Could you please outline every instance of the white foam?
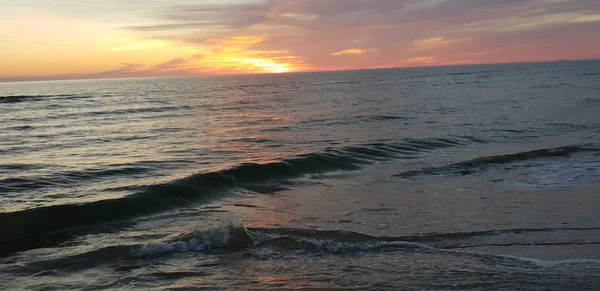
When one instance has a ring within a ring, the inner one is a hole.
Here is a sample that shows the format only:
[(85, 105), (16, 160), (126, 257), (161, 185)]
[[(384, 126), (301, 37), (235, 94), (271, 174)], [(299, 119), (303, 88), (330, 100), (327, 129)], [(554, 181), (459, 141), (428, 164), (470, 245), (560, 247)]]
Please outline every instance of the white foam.
[(202, 230), (196, 230), (182, 233), (172, 237), (162, 242), (146, 244), (135, 251), (134, 255), (142, 257), (152, 257), (165, 255), (180, 252), (199, 252), (226, 247), (231, 243), (234, 233), (239, 232), (245, 232), (248, 236), (250, 235), (244, 226), (243, 219), (236, 216), (226, 216), (220, 220), (219, 225), (213, 228)]
[(216, 228), (200, 231), (194, 231), (182, 234), (172, 238), (165, 242), (147, 244), (137, 250), (134, 255), (144, 257), (154, 257), (179, 252), (199, 252), (217, 248), (221, 248), (229, 244), (231, 237), (229, 228), (218, 227)]

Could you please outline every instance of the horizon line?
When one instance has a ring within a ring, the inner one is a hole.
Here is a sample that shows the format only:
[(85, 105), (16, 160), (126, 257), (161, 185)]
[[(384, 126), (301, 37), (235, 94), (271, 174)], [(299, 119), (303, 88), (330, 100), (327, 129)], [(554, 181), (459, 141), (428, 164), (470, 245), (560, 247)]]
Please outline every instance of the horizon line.
[(596, 61), (600, 61), (600, 58), (587, 58), (579, 59), (574, 58), (570, 59), (559, 59), (551, 60), (529, 61), (500, 62), (478, 63), (452, 64), (429, 65), (419, 66), (378, 67), (373, 68), (329, 70), (325, 69), (324, 70), (284, 72), (280, 73), (261, 72), (243, 73), (208, 74), (194, 74), (166, 76), (129, 76), (99, 77), (93, 77), (94, 72), (87, 76), (83, 75), (80, 77), (69, 76), (68, 74), (62, 75), (40, 76), (14, 77), (0, 77), (0, 83), (6, 84), (7, 83), (45, 82), (63, 81), (94, 80), (132, 79), (150, 79), (154, 78), (158, 79), (167, 78), (201, 77), (238, 76), (269, 75), (282, 75), (301, 74), (320, 73), (343, 72), (395, 69), (408, 69), (425, 68), (448, 67), (476, 66), (481, 65), (523, 64), (536, 63), (571, 62)]

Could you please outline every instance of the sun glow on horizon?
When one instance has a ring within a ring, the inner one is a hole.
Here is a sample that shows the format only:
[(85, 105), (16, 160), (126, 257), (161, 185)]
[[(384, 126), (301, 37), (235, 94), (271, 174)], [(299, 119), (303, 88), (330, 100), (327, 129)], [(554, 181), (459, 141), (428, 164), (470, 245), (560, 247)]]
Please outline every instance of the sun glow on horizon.
[(233, 56), (214, 55), (216, 56), (209, 57), (200, 61), (199, 65), (203, 67), (208, 66), (217, 68), (211, 73), (284, 73), (298, 70), (302, 68), (296, 67), (289, 63), (278, 62), (270, 58), (237, 57)]
[(200, 68), (214, 68), (203, 72), (211, 74), (232, 73), (283, 73), (303, 70), (307, 67), (300, 58), (292, 54), (287, 50), (263, 50), (254, 48), (253, 45), (258, 44), (269, 39), (268, 37), (260, 36), (245, 35), (243, 36), (233, 36), (216, 40), (211, 40), (211, 46), (207, 48), (201, 56), (198, 56), (194, 65)]
[(246, 59), (241, 62), (249, 65), (254, 68), (258, 68), (264, 70), (265, 72), (276, 73), (280, 73), (289, 72), (290, 70), (289, 66), (287, 64), (277, 63), (272, 60), (268, 59)]

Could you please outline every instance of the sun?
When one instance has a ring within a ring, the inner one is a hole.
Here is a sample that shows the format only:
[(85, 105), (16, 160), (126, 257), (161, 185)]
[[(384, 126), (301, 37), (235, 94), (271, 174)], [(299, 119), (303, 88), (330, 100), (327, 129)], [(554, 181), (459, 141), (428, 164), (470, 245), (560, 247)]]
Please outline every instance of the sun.
[(277, 63), (270, 59), (262, 59), (256, 58), (258, 59), (246, 59), (242, 60), (242, 64), (243, 63), (250, 66), (254, 69), (260, 70), (271, 73), (282, 73), (289, 72), (290, 70), (289, 66), (286, 64)]
[(205, 67), (213, 67), (217, 69), (215, 70), (221, 72), (240, 73), (285, 73), (295, 71), (298, 67), (286, 62), (280, 62), (277, 60), (270, 58), (262, 58), (238, 56), (222, 55), (216, 55), (212, 56), (206, 57), (198, 61), (198, 65)]

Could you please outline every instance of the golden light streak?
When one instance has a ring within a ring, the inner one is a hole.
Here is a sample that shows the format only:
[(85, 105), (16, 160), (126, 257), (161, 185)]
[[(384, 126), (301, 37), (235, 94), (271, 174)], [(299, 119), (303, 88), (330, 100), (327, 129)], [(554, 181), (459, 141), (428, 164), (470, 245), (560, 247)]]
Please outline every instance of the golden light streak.
[(363, 54), (376, 51), (376, 49), (369, 49), (351, 48), (353, 49), (348, 49), (336, 52), (329, 54), (332, 56), (355, 55)]
[(276, 73), (282, 73), (290, 71), (287, 64), (283, 64), (277, 63), (272, 60), (268, 59), (245, 59), (247, 60), (242, 60), (241, 62), (263, 70), (267, 72)]
[(280, 73), (289, 72), (294, 69), (289, 63), (276, 62), (275, 60), (268, 58), (243, 58), (243, 57), (216, 55), (217, 56), (207, 57), (200, 61), (200, 67), (214, 67), (217, 71), (234, 73), (237, 72), (245, 72), (258, 73), (262, 72), (273, 73)]

